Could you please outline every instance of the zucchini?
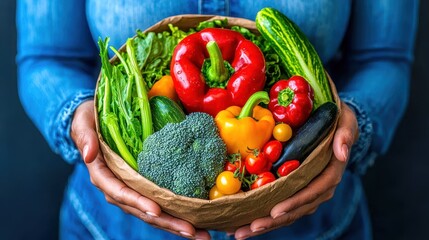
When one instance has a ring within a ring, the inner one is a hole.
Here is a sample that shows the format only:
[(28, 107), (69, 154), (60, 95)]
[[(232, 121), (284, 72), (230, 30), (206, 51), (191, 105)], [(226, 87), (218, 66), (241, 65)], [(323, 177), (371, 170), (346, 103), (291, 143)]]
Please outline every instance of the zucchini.
[(282, 65), (290, 76), (297, 75), (304, 77), (310, 84), (314, 91), (314, 108), (318, 107), (325, 102), (332, 101), (332, 94), (330, 88), (329, 82), (322, 63), (319, 56), (313, 46), (308, 39), (295, 23), (278, 10), (271, 8), (263, 8), (258, 12), (255, 20), (257, 29), (260, 33), (272, 46), (275, 51), (280, 57)]
[(160, 130), (162, 128), (168, 123), (178, 123), (184, 120), (186, 116), (182, 108), (175, 102), (169, 98), (164, 96), (155, 96), (149, 99), (152, 114), (153, 128), (155, 132)]
[(289, 160), (297, 160), (301, 163), (305, 160), (310, 153), (314, 150), (327, 135), (334, 124), (338, 113), (338, 108), (336, 104), (332, 102), (326, 102), (314, 111), (305, 124), (300, 127), (284, 148), (280, 157), (272, 166), (273, 172), (276, 173), (279, 167), (285, 162)]

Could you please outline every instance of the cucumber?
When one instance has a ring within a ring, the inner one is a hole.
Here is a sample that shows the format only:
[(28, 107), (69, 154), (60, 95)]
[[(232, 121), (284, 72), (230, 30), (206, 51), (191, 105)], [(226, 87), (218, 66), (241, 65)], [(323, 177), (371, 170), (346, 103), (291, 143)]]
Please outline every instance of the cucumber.
[(331, 129), (335, 123), (338, 112), (338, 108), (336, 104), (332, 102), (326, 102), (316, 109), (309, 118), (304, 125), (299, 128), (296, 133), (287, 144), (284, 148), (280, 157), (272, 166), (273, 172), (276, 173), (279, 167), (285, 162), (289, 160), (298, 160), (301, 164), (307, 157), (320, 143), (324, 139)]
[(169, 98), (164, 96), (155, 96), (149, 99), (152, 115), (153, 128), (155, 132), (160, 130), (162, 128), (168, 123), (178, 123), (184, 120), (186, 116), (182, 108), (175, 102)]
[(313, 46), (308, 39), (295, 23), (278, 10), (271, 8), (263, 8), (258, 12), (255, 20), (257, 29), (260, 33), (272, 46), (275, 51), (280, 57), (282, 65), (290, 76), (297, 75), (304, 77), (310, 84), (314, 91), (314, 108), (318, 107), (325, 102), (332, 101), (332, 95), (328, 79), (319, 56)]

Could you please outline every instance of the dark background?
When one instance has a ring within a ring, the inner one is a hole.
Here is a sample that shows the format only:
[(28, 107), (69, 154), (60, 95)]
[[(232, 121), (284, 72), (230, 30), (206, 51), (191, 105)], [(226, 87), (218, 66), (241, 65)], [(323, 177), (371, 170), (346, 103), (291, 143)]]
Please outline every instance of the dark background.
[[(16, 68), (14, 60), (16, 53), (15, 0), (0, 0), (0, 215), (0, 239), (58, 239), (58, 213), (65, 184), (72, 168), (51, 152), (41, 135), (24, 113), (17, 95)], [(378, 159), (377, 164), (370, 169), (364, 178), (365, 185), (372, 215), (375, 239), (429, 239), (428, 221), (429, 211), (428, 171), (429, 162), (425, 153), (429, 152), (429, 111), (428, 107), (429, 79), (428, 69), (429, 65), (429, 36), (428, 1), (421, 1), (419, 30), (416, 44), (415, 59), (412, 76), (410, 104), (405, 116), (399, 127), (395, 138), (388, 154)]]

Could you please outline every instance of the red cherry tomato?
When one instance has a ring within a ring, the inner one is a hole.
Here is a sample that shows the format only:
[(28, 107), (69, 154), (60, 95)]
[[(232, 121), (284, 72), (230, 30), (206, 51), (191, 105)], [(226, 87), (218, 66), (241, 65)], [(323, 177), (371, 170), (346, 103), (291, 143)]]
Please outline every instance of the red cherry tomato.
[(271, 171), (271, 169), (273, 164), (267, 160), (267, 163), (263, 171), (263, 172), (267, 172)]
[(276, 180), (275, 175), (270, 172), (264, 172), (257, 175), (257, 179), (251, 184), (250, 189), (255, 189), (260, 187), (271, 182), (275, 181)]
[(281, 142), (277, 140), (270, 140), (272, 141), (268, 141), (264, 146), (262, 150), (263, 153), (266, 157), (270, 163), (275, 163), (279, 158), (281, 154), (283, 147)]
[(258, 174), (263, 172), (266, 170), (267, 166), (266, 166), (268, 161), (267, 160), (263, 153), (260, 152), (256, 150), (254, 150), (249, 154), (247, 155), (244, 162), (245, 162), (246, 171), (250, 174)]
[(230, 171), (234, 173), (238, 170), (236, 169), (241, 169), (238, 171), (242, 174), (245, 168), (245, 165), (243, 161), (241, 161), (241, 157), (236, 157), (234, 156), (227, 160), (224, 167), (225, 172), (226, 171)]
[(235, 164), (228, 161), (225, 163), (224, 170), (227, 171), (236, 172), (234, 171), (238, 168), (237, 167)]
[(298, 160), (288, 160), (280, 166), (277, 172), (277, 173), (279, 177), (283, 177), (286, 176), (299, 167), (300, 163)]

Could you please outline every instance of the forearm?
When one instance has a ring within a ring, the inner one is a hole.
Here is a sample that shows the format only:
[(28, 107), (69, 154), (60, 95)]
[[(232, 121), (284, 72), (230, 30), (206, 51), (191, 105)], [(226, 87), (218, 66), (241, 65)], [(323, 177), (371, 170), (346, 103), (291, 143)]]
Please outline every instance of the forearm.
[(349, 104), (356, 113), (359, 124), (360, 136), (353, 148), (350, 161), (350, 166), (360, 173), (365, 172), (367, 166), (371, 164), (377, 155), (384, 154), (388, 149), (398, 126), (405, 112), (408, 103), (411, 66), (413, 61), (413, 54), (418, 14), (418, 0), (393, 0), (387, 4), (382, 1), (361, 0), (354, 2), (352, 16), (347, 41), (344, 45), (342, 72), (338, 86), (340, 95), (345, 102)]
[(86, 19), (84, 0), (66, 1), (56, 1), (42, 0), (36, 1), (22, 0), (17, 2), (17, 22), (18, 54), (17, 58), (18, 76), (18, 90), (22, 104), (28, 115), (46, 139), (53, 151), (59, 154), (66, 160), (70, 162), (76, 161), (79, 156), (70, 137), (70, 124), (75, 108), (84, 101), (93, 97), (98, 70), (97, 64), (98, 52), (90, 33)]
[(88, 71), (82, 70), (89, 67), (78, 61), (58, 61), (57, 59), (37, 58), (30, 58), (19, 62), (19, 77), (18, 86), (19, 94), (22, 104), (28, 115), (40, 131), (54, 152), (61, 155), (67, 162), (74, 162), (79, 158), (79, 154), (70, 138), (70, 126), (74, 111), (85, 100), (92, 99), (94, 94), (95, 82), (95, 76)]
[(348, 104), (356, 113), (358, 121), (360, 134), (357, 142), (353, 147), (350, 162), (351, 167), (357, 172), (364, 173), (367, 167), (372, 164), (375, 159), (378, 155), (386, 153), (394, 136), (396, 130), (405, 112), (408, 103), (409, 91), (410, 67), (410, 62), (404, 61), (375, 61), (367, 63), (363, 66), (349, 78), (349, 82), (340, 92), (340, 96), (344, 102)]

